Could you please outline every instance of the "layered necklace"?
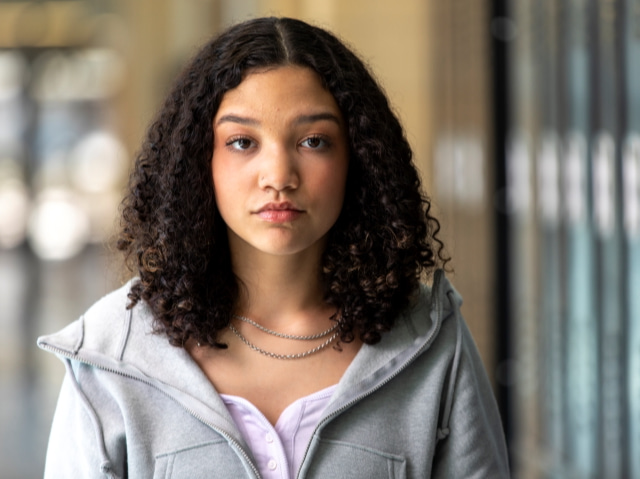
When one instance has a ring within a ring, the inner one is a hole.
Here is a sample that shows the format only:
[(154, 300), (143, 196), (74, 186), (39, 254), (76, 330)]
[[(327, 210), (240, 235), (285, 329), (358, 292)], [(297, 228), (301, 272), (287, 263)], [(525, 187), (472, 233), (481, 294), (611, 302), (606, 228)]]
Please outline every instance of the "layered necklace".
[(270, 335), (285, 339), (301, 341), (308, 341), (323, 338), (329, 336), (323, 343), (309, 350), (295, 354), (280, 354), (267, 351), (259, 347), (252, 343), (244, 336), (230, 323), (229, 327), (234, 334), (245, 344), (251, 349), (264, 355), (276, 359), (300, 359), (311, 355), (329, 346), (339, 335), (337, 322), (330, 328), (322, 332), (311, 335), (293, 335), (282, 333), (269, 329), (250, 319), (239, 315), (233, 315), (234, 318), (249, 324)]

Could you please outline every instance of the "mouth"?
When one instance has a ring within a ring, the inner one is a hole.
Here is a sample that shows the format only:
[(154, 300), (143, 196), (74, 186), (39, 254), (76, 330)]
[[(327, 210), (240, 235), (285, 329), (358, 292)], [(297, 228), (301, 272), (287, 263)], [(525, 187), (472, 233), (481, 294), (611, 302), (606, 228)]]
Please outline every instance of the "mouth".
[(260, 213), (264, 211), (295, 211), (302, 212), (302, 210), (293, 204), (289, 202), (284, 202), (278, 203), (272, 202), (266, 204), (256, 211)]
[(257, 216), (266, 221), (274, 223), (280, 223), (289, 222), (294, 220), (305, 212), (290, 202), (272, 203), (268, 203), (259, 208), (255, 213)]

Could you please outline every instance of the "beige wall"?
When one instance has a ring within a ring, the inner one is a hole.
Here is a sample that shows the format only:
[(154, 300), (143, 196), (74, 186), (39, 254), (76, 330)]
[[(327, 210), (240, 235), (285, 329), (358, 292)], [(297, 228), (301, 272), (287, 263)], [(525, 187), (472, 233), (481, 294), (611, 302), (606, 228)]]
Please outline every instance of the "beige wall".
[(433, 143), (431, 153), (434, 193), (443, 224), (444, 237), (453, 257), (454, 283), (464, 297), (463, 312), (489, 371), (490, 376), (494, 377), (494, 302), (495, 292), (493, 271), (494, 257), (494, 226), (495, 198), (493, 182), (493, 153), (490, 102), (490, 63), (488, 25), (489, 0), (469, 2), (464, 0), (449, 0), (441, 3), (433, 0), (430, 17), (426, 27), (430, 32), (433, 46), (430, 66), (432, 99), (430, 108)]

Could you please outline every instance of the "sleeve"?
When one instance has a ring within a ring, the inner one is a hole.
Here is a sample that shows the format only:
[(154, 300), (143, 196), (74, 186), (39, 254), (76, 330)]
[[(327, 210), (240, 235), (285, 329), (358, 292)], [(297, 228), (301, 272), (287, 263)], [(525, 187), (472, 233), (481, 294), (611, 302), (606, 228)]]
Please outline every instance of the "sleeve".
[(474, 341), (457, 308), (455, 318), (457, 325), (457, 342), (450, 380), (450, 391), (446, 400), (441, 428), (438, 434), (439, 441), (434, 460), (432, 477), (436, 479), (454, 478), (477, 479), (506, 479), (510, 478), (507, 450), (502, 426), (495, 398)]
[(45, 479), (70, 479), (74, 478), (99, 479), (119, 479), (125, 477), (125, 452), (124, 441), (117, 437), (106, 439), (101, 419), (96, 409), (100, 404), (92, 404), (80, 385), (78, 378), (83, 368), (89, 368), (85, 365), (72, 365), (71, 361), (64, 359), (66, 371), (55, 412), (48, 445), (44, 476)]

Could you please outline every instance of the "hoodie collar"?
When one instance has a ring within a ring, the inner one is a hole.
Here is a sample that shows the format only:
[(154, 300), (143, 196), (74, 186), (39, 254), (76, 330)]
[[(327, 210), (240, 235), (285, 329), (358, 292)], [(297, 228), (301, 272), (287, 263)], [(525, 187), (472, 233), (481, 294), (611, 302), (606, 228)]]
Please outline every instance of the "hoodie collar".
[[(196, 416), (218, 425), (238, 440), (242, 441), (224, 404), (212, 385), (184, 348), (171, 346), (164, 335), (153, 333), (153, 317), (147, 305), (141, 302), (131, 309), (127, 309), (130, 282), (100, 300), (79, 319), (57, 333), (39, 338), (38, 345), (59, 355), (97, 367), (141, 380), (162, 390), (179, 401)], [(377, 389), (394, 377), (428, 347), (437, 335), (444, 317), (461, 304), (461, 299), (439, 269), (435, 274), (432, 288), (422, 286), (413, 307), (399, 317), (391, 331), (383, 335), (381, 341), (374, 345), (363, 345), (344, 375), (327, 409), (329, 413), (340, 409)], [(447, 298), (452, 291), (457, 304), (452, 305)]]
[(128, 299), (127, 295), (131, 287), (130, 283), (102, 298), (80, 318), (55, 334), (39, 337), (38, 344), (41, 348), (66, 358), (144, 382), (172, 397), (193, 415), (246, 447), (244, 442), (224, 404), (212, 385), (184, 348), (171, 346), (165, 336), (153, 332), (153, 317), (147, 305), (141, 302), (131, 309), (127, 309)]
[[(336, 412), (381, 387), (397, 375), (417, 357), (428, 349), (437, 336), (443, 321), (451, 312), (461, 304), (461, 297), (445, 277), (442, 270), (436, 270), (432, 288), (422, 285), (412, 307), (399, 317), (391, 331), (383, 335), (381, 341), (373, 346), (364, 344), (343, 376), (327, 409), (328, 413)], [(456, 304), (451, 304), (448, 297), (452, 293)]]

